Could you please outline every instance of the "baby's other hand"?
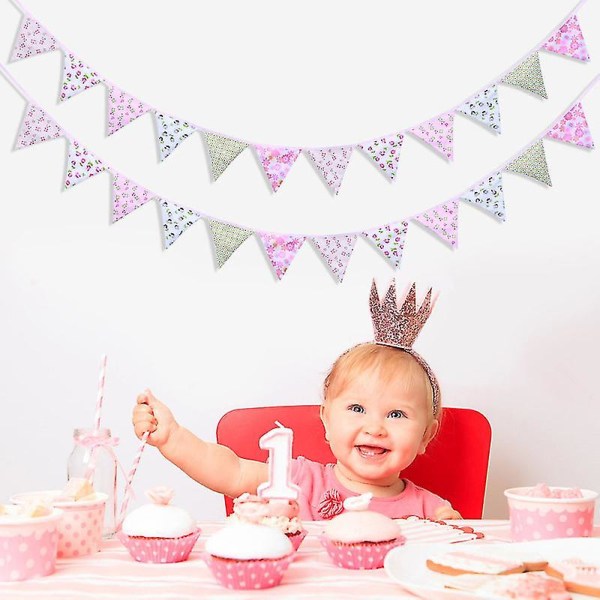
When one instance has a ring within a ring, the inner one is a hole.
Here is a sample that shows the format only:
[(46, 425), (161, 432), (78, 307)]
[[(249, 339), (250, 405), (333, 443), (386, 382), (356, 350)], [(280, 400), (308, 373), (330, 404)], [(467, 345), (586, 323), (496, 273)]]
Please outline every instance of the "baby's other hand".
[(154, 396), (150, 390), (146, 390), (138, 395), (136, 404), (133, 411), (133, 418), (132, 420), (136, 436), (141, 439), (146, 430), (150, 432), (148, 439), (149, 444), (160, 448), (168, 442), (172, 434), (179, 426), (168, 407), (161, 402)]
[(450, 506), (441, 506), (435, 511), (434, 515), (436, 520), (445, 520), (462, 519), (462, 516), (455, 510)]

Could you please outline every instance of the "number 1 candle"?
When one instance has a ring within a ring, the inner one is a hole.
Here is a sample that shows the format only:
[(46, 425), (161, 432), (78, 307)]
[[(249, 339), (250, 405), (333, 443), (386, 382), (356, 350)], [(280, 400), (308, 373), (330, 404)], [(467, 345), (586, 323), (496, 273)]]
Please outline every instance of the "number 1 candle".
[(260, 497), (296, 500), (299, 495), (300, 487), (290, 482), (292, 450), (293, 431), (277, 422), (278, 427), (263, 435), (259, 441), (260, 448), (269, 450), (269, 481), (258, 485), (257, 493)]

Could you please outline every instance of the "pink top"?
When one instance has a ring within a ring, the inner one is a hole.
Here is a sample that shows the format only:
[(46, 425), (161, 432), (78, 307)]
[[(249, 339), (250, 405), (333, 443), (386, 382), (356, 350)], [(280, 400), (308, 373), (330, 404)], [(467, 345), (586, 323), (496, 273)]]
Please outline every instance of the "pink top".
[[(360, 495), (343, 486), (338, 480), (334, 472), (332, 463), (325, 465), (312, 461), (300, 456), (292, 461), (291, 481), (299, 486), (301, 490), (298, 500), (300, 508), (300, 518), (304, 520), (319, 520), (331, 518), (342, 511), (341, 503), (348, 497)], [(448, 501), (416, 485), (408, 480), (404, 480), (406, 485), (404, 491), (396, 496), (380, 498), (376, 497), (371, 500), (369, 509), (383, 514), (393, 518), (399, 518), (410, 515), (433, 519), (435, 511), (439, 506), (451, 506)]]

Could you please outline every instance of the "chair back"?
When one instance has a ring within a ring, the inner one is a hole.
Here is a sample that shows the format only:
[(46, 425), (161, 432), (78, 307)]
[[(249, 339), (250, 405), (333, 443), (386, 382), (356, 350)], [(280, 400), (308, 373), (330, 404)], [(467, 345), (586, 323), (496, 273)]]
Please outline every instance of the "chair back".
[[(424, 455), (419, 455), (411, 465), (402, 472), (402, 476), (450, 501), (465, 519), (476, 519), (482, 516), (491, 441), (491, 427), (484, 415), (472, 409), (445, 407), (439, 432), (429, 445)], [(224, 414), (217, 426), (217, 442), (229, 447), (240, 457), (265, 462), (268, 457), (268, 452), (259, 448), (258, 441), (262, 435), (273, 428), (275, 420), (294, 430), (293, 457), (302, 456), (308, 459), (325, 464), (336, 461), (324, 437), (324, 430), (319, 415), (319, 405), (296, 405), (236, 409)], [(233, 504), (231, 498), (225, 496), (226, 514), (231, 514)]]

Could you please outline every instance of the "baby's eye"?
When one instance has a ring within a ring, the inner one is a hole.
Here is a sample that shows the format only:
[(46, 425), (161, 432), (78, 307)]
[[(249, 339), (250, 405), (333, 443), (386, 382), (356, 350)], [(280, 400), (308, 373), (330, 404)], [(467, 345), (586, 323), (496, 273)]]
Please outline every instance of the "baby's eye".
[(406, 418), (406, 414), (403, 411), (399, 410), (392, 410), (388, 415), (388, 417), (395, 419), (400, 418)]
[(358, 413), (363, 413), (366, 411), (365, 410), (361, 405), (357, 404), (351, 404), (348, 408), (350, 411)]

